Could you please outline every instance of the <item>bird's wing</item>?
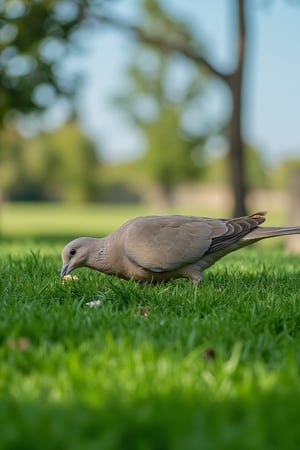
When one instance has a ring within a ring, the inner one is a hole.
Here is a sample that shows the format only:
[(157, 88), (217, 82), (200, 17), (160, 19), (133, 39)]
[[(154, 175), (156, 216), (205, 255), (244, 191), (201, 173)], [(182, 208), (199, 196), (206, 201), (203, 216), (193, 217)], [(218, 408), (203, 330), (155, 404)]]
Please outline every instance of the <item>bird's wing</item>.
[(211, 245), (207, 253), (211, 253), (216, 252), (230, 246), (243, 238), (252, 232), (256, 229), (258, 229), (259, 225), (265, 221), (265, 216), (266, 212), (260, 212), (250, 215), (227, 220), (226, 223), (227, 230), (223, 235), (219, 236), (215, 236), (212, 240)]
[(214, 238), (221, 238), (227, 231), (227, 225), (225, 220), (185, 216), (150, 216), (137, 218), (129, 222), (125, 228), (124, 250), (127, 257), (133, 262), (141, 267), (154, 272), (160, 272), (171, 271), (192, 263), (198, 260), (207, 252), (211, 245)]

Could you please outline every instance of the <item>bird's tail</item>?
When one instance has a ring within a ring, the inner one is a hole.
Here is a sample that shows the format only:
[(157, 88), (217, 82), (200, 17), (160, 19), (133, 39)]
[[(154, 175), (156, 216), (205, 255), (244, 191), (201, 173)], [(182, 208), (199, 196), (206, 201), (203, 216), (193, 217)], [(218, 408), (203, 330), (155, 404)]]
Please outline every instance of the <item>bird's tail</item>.
[(300, 226), (284, 226), (280, 227), (258, 227), (253, 230), (245, 236), (243, 237), (243, 241), (257, 241), (262, 239), (281, 236), (297, 234), (300, 234)]

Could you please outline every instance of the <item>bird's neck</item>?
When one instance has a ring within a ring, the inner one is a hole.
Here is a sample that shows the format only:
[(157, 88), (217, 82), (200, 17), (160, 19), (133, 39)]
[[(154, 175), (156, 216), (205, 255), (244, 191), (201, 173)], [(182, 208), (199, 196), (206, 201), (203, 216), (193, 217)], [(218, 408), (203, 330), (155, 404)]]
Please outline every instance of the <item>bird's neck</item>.
[(104, 265), (105, 263), (106, 245), (105, 238), (89, 238), (89, 242), (88, 257), (86, 261), (86, 266), (92, 269), (98, 269)]
[[(94, 269), (98, 271), (110, 274), (116, 271), (116, 266), (115, 261), (118, 260), (114, 258), (113, 252), (114, 248), (111, 248), (110, 241), (107, 237), (102, 238), (92, 238), (90, 242), (90, 248), (88, 260), (86, 264), (89, 268)], [(114, 261), (114, 267), (111, 267), (111, 261)]]

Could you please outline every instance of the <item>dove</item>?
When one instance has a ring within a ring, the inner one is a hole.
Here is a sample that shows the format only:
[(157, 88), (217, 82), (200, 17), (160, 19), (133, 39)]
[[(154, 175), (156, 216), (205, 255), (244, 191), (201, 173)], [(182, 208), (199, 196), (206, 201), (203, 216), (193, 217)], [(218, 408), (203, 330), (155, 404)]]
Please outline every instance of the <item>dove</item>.
[(202, 280), (202, 272), (227, 254), (254, 243), (262, 239), (291, 234), (300, 234), (300, 226), (266, 227), (259, 226), (265, 221), (266, 212), (258, 212), (251, 215), (230, 219), (177, 215), (147, 216), (137, 217), (128, 221), (104, 238), (82, 237), (73, 240), (66, 245), (62, 251), (62, 260), (61, 279), (75, 269), (81, 267), (87, 267), (111, 275), (126, 279), (131, 279), (141, 282), (163, 282), (178, 278), (186, 278), (190, 280), (196, 285)]

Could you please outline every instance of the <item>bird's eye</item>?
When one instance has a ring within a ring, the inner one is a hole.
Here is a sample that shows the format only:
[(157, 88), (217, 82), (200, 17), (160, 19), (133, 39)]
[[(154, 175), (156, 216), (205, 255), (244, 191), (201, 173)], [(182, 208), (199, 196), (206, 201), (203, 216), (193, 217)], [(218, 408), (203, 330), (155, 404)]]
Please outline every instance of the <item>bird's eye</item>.
[(76, 249), (71, 249), (69, 253), (72, 257), (73, 256), (76, 254)]

